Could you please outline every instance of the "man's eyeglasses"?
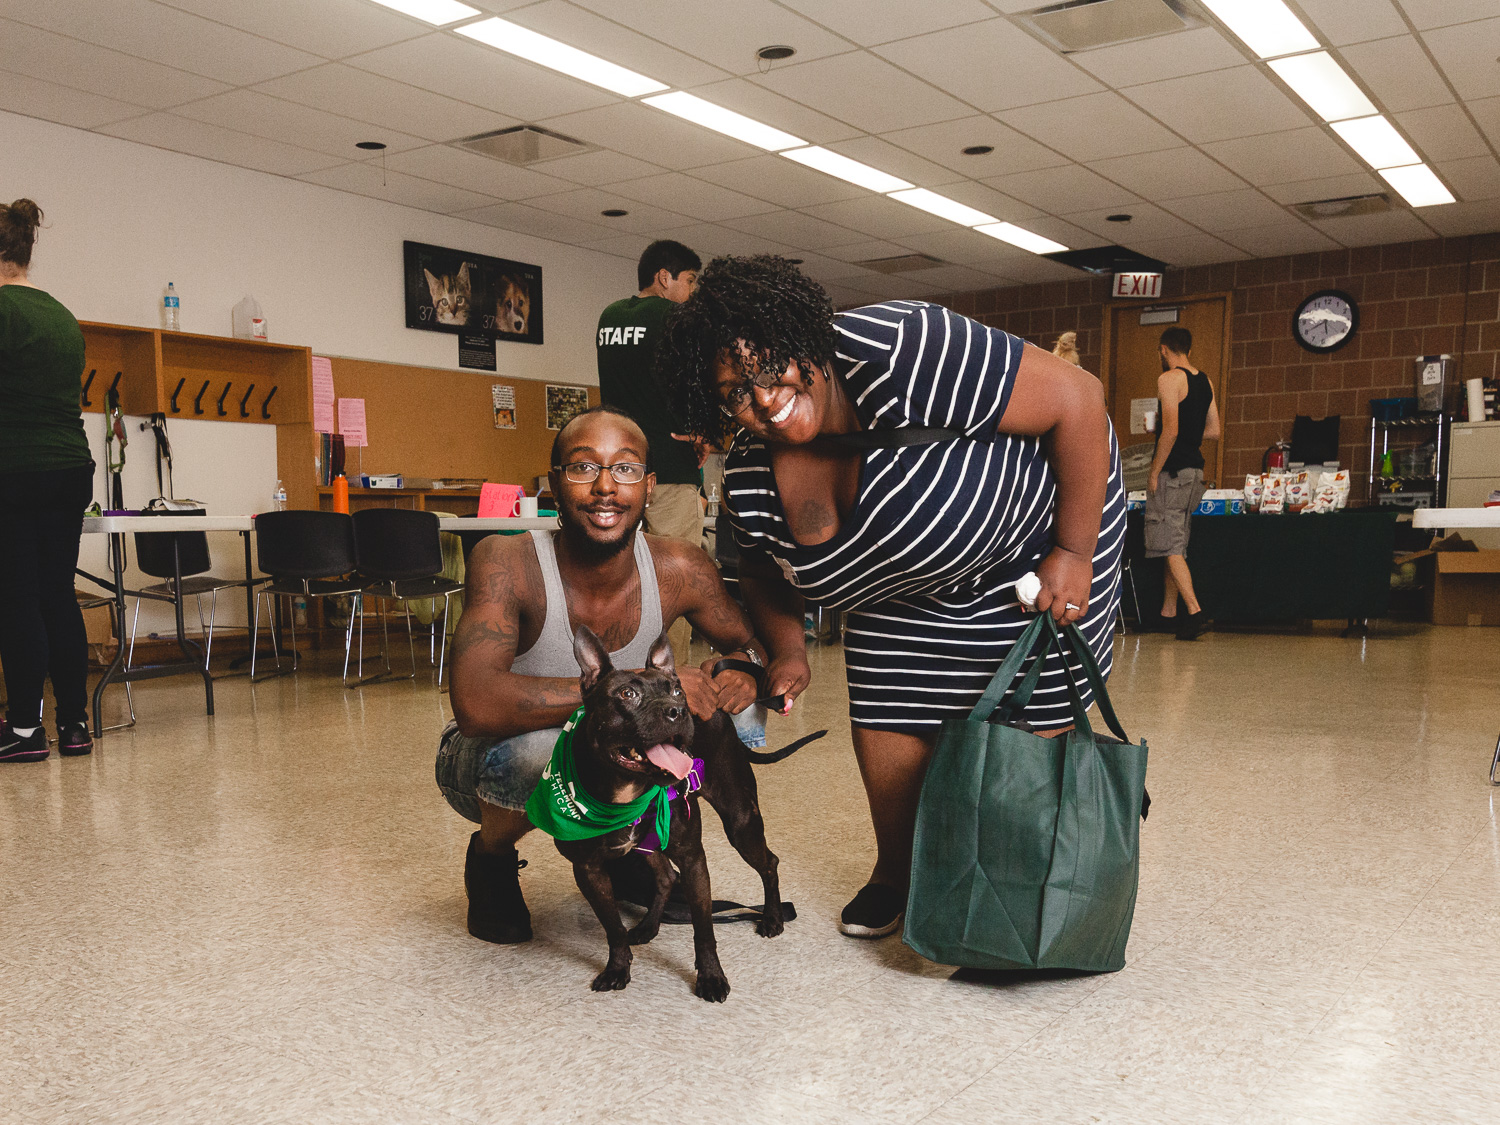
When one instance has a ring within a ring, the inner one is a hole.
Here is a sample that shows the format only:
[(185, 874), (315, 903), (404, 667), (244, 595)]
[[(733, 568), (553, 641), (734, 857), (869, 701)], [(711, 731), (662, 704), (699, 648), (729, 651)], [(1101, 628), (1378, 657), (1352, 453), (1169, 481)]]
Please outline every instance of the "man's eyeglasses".
[(720, 395), (720, 409), (728, 417), (733, 418), (739, 415), (752, 403), (752, 386), (769, 389), (777, 384), (782, 378), (782, 373), (762, 370), (746, 377), (747, 381)]
[[(574, 462), (558, 467), (569, 482), (583, 484), (592, 483), (597, 480), (602, 469), (606, 467), (594, 462)], [(615, 482), (621, 484), (636, 484), (642, 482), (647, 473), (647, 466), (641, 463), (629, 462), (620, 462), (607, 467)]]

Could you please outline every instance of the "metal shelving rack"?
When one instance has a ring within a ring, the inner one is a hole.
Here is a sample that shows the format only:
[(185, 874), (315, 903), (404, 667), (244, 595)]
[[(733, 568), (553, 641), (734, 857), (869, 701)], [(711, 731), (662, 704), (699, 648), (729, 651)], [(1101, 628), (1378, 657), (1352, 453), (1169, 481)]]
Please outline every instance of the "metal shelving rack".
[[(1371, 419), (1366, 502), (1370, 504), (1376, 503), (1376, 481), (1391, 483), (1397, 489), (1404, 485), (1432, 484), (1434, 496), (1433, 506), (1442, 507), (1445, 501), (1445, 456), (1447, 440), (1447, 427), (1451, 419), (1445, 412), (1438, 411), (1392, 420)], [(1376, 473), (1377, 459), (1382, 457), (1390, 448), (1391, 430), (1411, 429), (1431, 426), (1435, 431), (1434, 474), (1429, 476), (1381, 476)]]

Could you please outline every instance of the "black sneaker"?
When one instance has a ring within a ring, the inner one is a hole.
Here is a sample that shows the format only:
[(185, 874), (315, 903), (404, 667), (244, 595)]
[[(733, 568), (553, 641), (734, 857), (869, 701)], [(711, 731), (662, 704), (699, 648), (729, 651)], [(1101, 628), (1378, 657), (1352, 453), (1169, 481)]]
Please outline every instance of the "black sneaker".
[(1183, 641), (1196, 640), (1200, 635), (1209, 629), (1212, 623), (1201, 609), (1199, 612), (1180, 617), (1178, 621), (1176, 632), (1176, 639)]
[(39, 726), (25, 737), (16, 734), (10, 722), (0, 723), (0, 762), (35, 762), (45, 760), (49, 755), (49, 746), (43, 729)]
[(92, 753), (93, 741), (86, 723), (79, 722), (58, 726), (58, 751), (63, 756), (83, 756)]
[(866, 885), (843, 910), (839, 928), (844, 935), (865, 938), (880, 938), (893, 933), (900, 927), (904, 913), (905, 895), (892, 887), (872, 883)]
[(471, 839), (466, 859), (464, 879), (469, 901), (467, 927), (470, 934), (485, 941), (500, 944), (514, 944), (528, 941), (533, 937), (530, 915), (519, 886), (518, 871), (528, 864), (519, 858), (514, 847), (499, 856), (480, 850), (480, 832), (474, 832)]

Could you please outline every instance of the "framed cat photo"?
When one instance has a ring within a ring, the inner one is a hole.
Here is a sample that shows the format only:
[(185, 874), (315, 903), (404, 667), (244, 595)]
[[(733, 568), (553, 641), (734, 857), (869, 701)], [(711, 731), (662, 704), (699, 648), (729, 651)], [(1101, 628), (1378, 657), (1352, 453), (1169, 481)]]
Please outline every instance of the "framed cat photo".
[(406, 327), (453, 334), (489, 334), (500, 340), (542, 345), (544, 329), (542, 267), (449, 248), (405, 241), (403, 245)]

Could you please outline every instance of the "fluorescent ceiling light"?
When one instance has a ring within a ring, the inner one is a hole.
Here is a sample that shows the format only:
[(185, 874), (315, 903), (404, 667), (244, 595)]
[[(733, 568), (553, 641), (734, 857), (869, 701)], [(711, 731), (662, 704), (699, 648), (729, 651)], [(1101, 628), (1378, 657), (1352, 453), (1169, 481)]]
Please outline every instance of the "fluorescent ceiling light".
[(501, 18), (491, 18), (454, 29), (460, 34), (626, 97), (634, 97), (666, 90), (666, 85)]
[(1382, 115), (1332, 123), (1332, 128), (1347, 142), (1366, 163), (1377, 170), (1420, 163), (1420, 157)]
[(1319, 49), (1320, 44), (1282, 0), (1202, 0), (1203, 4), (1254, 52), (1263, 59), (1292, 53)]
[(737, 139), (774, 152), (805, 145), (806, 141), (728, 109), (681, 91), (644, 98), (645, 103), (689, 121)]
[(974, 227), (977, 231), (1036, 254), (1044, 254), (1064, 252), (1069, 248), (1061, 244), (1008, 222), (997, 222), (986, 225)]
[(436, 26), (441, 26), (481, 14), (479, 10), (456, 0), (374, 0), (379, 4), (422, 20)]
[(995, 217), (923, 188), (911, 188), (889, 193), (889, 197), (954, 222), (970, 227), (998, 222)]
[(1270, 61), (1269, 65), (1307, 104), (1328, 123), (1378, 113), (1377, 109), (1333, 57), (1324, 51)]
[(811, 146), (804, 148), (782, 152), (782, 156), (850, 183), (882, 194), (913, 187), (909, 182), (822, 147)]
[(1379, 174), (1399, 192), (1409, 205), (1415, 208), (1452, 203), (1456, 199), (1425, 163), (1381, 170)]

